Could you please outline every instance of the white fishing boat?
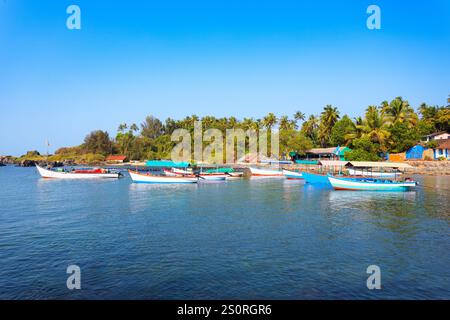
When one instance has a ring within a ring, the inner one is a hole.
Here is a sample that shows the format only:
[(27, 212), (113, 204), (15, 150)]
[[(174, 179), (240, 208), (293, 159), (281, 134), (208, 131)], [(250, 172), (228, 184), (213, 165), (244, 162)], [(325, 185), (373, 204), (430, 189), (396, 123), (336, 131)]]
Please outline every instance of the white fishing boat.
[(138, 183), (160, 183), (165, 184), (163, 183), (178, 184), (197, 183), (199, 178), (193, 175), (177, 176), (168, 176), (148, 174), (142, 173), (135, 171), (129, 170), (130, 176), (133, 182)]
[(256, 176), (273, 177), (283, 177), (283, 173), (282, 171), (266, 169), (263, 169), (251, 167), (248, 169), (250, 169), (252, 176)]
[(200, 179), (206, 181), (225, 181), (227, 177), (227, 174), (219, 173), (200, 173), (199, 176)]
[(283, 169), (282, 172), (284, 176), (288, 179), (304, 179), (301, 172), (293, 171), (291, 171)]
[(336, 190), (343, 190), (366, 191), (407, 191), (417, 186), (417, 182), (413, 181), (408, 181), (400, 182), (382, 179), (372, 179), (368, 178), (363, 179), (343, 178), (345, 179), (328, 176), (328, 179), (332, 186)]
[(372, 177), (381, 178), (394, 178), (402, 174), (401, 172), (374, 172), (366, 170), (360, 170), (354, 169), (348, 168), (349, 175), (356, 176)]
[(35, 165), (39, 173), (43, 178), (59, 179), (98, 179), (119, 178), (121, 173), (115, 172), (111, 172), (108, 170), (103, 169), (81, 170), (66, 171), (62, 171), (51, 170), (43, 168), (38, 165)]
[(174, 173), (184, 175), (189, 175), (193, 174), (192, 169), (187, 169), (185, 170), (176, 168), (172, 168), (171, 171)]
[(228, 172), (227, 175), (228, 175), (227, 178), (228, 180), (239, 179), (243, 177), (244, 173), (242, 172)]

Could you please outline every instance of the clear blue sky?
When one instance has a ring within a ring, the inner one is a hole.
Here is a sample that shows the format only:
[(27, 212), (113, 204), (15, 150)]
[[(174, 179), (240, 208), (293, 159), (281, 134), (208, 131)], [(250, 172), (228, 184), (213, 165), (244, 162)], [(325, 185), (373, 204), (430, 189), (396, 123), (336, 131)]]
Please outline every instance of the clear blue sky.
[[(108, 130), (113, 137), (120, 122), (139, 123), (150, 113), (164, 120), (168, 116), (178, 119), (191, 114), (258, 118), (269, 112), (292, 115), (296, 110), (318, 114), (325, 104), (332, 104), (352, 117), (361, 114), (367, 106), (401, 95), (416, 107), (422, 102), (443, 105), (450, 91), (450, 0), (412, 1), (261, 1), (216, 0), (148, 1), (43, 0), (0, 0), (0, 154), (19, 155), (34, 149), (45, 151), (45, 140), (50, 139), (51, 152), (62, 146), (79, 145), (87, 133), (95, 129)], [(82, 29), (73, 31), (66, 28), (66, 9), (72, 3), (81, 7)], [(366, 29), (366, 9), (372, 3), (381, 7), (382, 30)]]

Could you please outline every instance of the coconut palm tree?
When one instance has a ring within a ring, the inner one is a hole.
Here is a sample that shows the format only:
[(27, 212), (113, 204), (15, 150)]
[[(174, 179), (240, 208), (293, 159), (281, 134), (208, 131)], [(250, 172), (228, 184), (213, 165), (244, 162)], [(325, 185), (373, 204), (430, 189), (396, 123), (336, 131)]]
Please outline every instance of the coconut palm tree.
[(387, 119), (391, 124), (400, 123), (407, 123), (410, 128), (416, 124), (417, 124), (418, 118), (414, 111), (409, 104), (408, 101), (402, 99), (402, 97), (397, 97), (387, 105), (382, 103), (382, 112), (388, 115)]
[(271, 129), (278, 121), (277, 117), (272, 113), (270, 113), (265, 117), (263, 119), (263, 125), (268, 129), (266, 130), (271, 130)]
[(253, 128), (253, 126), (254, 122), (252, 118), (244, 118), (241, 123), (240, 125), (243, 130), (246, 131)]
[(324, 110), (321, 114), (319, 132), (319, 138), (322, 146), (326, 145), (330, 137), (332, 128), (338, 120), (340, 118), (338, 109), (337, 108), (332, 106), (333, 105), (325, 105)]
[(314, 115), (310, 115), (310, 117), (303, 124), (301, 130), (307, 137), (311, 139), (316, 146), (317, 143), (317, 133), (319, 126), (319, 118)]
[(291, 120), (290, 120), (288, 116), (285, 115), (281, 117), (279, 121), (279, 129), (282, 130), (291, 130), (296, 129), (296, 125), (295, 121)]
[(347, 145), (351, 144), (352, 141), (361, 137), (363, 132), (363, 120), (361, 116), (354, 118), (352, 131), (344, 136), (345, 141), (345, 145)]
[(388, 130), (388, 123), (386, 120), (386, 115), (382, 112), (375, 106), (370, 106), (366, 109), (365, 118), (361, 127), (362, 131), (362, 137), (367, 137), (373, 142), (379, 144), (382, 151), (386, 151), (387, 142), (390, 136), (390, 132)]

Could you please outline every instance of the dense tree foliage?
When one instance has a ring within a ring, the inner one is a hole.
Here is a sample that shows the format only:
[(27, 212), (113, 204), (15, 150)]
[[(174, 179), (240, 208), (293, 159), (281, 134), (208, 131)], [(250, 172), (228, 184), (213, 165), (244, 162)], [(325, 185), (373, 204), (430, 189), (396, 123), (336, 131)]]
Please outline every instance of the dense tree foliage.
[(123, 123), (119, 125), (115, 139), (111, 139), (108, 133), (100, 130), (94, 131), (87, 135), (82, 145), (76, 147), (59, 149), (54, 155), (62, 158), (80, 154), (87, 158), (100, 159), (111, 153), (122, 154), (133, 160), (170, 158), (170, 154), (175, 143), (171, 141), (171, 135), (175, 129), (182, 128), (193, 134), (195, 122), (201, 120), (203, 129), (217, 128), (225, 136), (227, 129), (253, 130), (257, 133), (261, 130), (278, 131), (280, 140), (280, 155), (295, 151), (301, 154), (313, 147), (349, 146), (353, 151), (347, 153), (349, 160), (379, 160), (381, 155), (390, 152), (403, 152), (420, 141), (424, 136), (433, 132), (450, 130), (450, 95), (448, 105), (444, 106), (430, 106), (424, 103), (417, 108), (417, 113), (403, 97), (397, 97), (390, 102), (384, 101), (378, 106), (368, 106), (363, 116), (352, 119), (347, 115), (340, 116), (339, 109), (331, 105), (326, 105), (321, 113), (307, 116), (299, 110), (291, 117), (284, 115), (277, 117), (274, 113), (270, 113), (260, 119), (248, 118), (238, 119), (234, 117), (217, 118), (212, 116), (199, 117), (195, 114), (180, 120), (168, 118), (163, 122), (150, 114), (140, 125)]
[(100, 154), (105, 155), (113, 153), (112, 142), (109, 136), (108, 132), (102, 131), (100, 130), (96, 130), (87, 135), (81, 148), (87, 153)]

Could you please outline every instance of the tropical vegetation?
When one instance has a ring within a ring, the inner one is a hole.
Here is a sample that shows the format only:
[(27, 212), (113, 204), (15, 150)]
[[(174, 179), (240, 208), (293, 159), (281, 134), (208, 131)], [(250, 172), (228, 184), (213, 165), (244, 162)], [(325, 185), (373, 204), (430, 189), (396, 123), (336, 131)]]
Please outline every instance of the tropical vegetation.
[[(302, 154), (308, 149), (315, 147), (347, 146), (353, 151), (347, 152), (346, 157), (350, 160), (379, 160), (383, 154), (403, 152), (419, 142), (424, 136), (437, 131), (450, 131), (450, 126), (450, 95), (445, 106), (433, 106), (423, 103), (415, 109), (403, 97), (397, 97), (389, 102), (384, 100), (377, 106), (372, 104), (366, 108), (363, 116), (352, 118), (348, 115), (342, 115), (338, 108), (332, 105), (326, 105), (320, 114), (311, 114), (307, 116), (299, 110), (291, 116), (283, 115), (277, 117), (273, 112), (259, 119), (249, 118), (238, 119), (234, 117), (217, 118), (213, 116), (205, 116), (201, 118), (196, 115), (187, 116), (179, 121), (168, 117), (164, 122), (151, 115), (147, 116), (140, 125), (123, 123), (119, 125), (114, 138), (109, 133), (101, 130), (95, 130), (88, 134), (81, 145), (57, 150), (51, 159), (57, 161), (68, 159), (88, 162), (103, 161), (108, 154), (119, 154), (127, 156), (130, 160), (159, 159), (168, 159), (175, 142), (171, 142), (171, 135), (175, 129), (182, 128), (192, 133), (195, 122), (201, 120), (203, 129), (217, 128), (225, 135), (227, 129), (259, 130), (266, 129), (270, 132), (279, 131), (280, 143), (280, 154), (286, 156), (292, 151)], [(29, 154), (30, 158), (36, 158), (37, 154)]]

